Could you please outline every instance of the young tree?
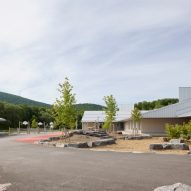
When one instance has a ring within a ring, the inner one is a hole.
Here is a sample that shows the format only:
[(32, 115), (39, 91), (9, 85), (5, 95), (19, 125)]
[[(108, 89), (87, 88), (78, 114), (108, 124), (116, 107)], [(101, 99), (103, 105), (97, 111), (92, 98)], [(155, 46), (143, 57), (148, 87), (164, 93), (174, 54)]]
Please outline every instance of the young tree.
[(33, 128), (37, 128), (38, 126), (38, 124), (35, 118), (32, 120), (31, 128), (32, 127)]
[(138, 108), (135, 107), (132, 111), (131, 114), (131, 118), (135, 124), (135, 128), (138, 132), (138, 127), (139, 129), (138, 125), (141, 120), (142, 115), (141, 114), (141, 113)]
[(75, 94), (72, 93), (73, 86), (70, 84), (68, 78), (65, 78), (65, 80), (63, 84), (59, 84), (59, 89), (58, 89), (60, 93), (61, 94), (59, 99), (57, 99), (55, 104), (54, 105), (53, 109), (55, 114), (55, 121), (57, 126), (59, 126), (71, 129), (75, 127), (76, 121), (76, 111), (75, 106), (76, 102), (75, 98)]
[(107, 130), (111, 127), (112, 122), (115, 120), (116, 112), (118, 111), (118, 107), (115, 99), (113, 96), (114, 95), (108, 95), (110, 96), (105, 96), (104, 99), (106, 106), (106, 108), (104, 110), (106, 114), (105, 120), (104, 123), (103, 128)]

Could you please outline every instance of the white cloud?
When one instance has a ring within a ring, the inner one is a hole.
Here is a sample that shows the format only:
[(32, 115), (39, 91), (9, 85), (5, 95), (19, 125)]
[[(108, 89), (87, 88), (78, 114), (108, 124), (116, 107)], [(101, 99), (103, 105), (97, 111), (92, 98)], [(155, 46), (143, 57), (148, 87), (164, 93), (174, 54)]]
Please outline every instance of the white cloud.
[(0, 65), (2, 73), (0, 76), (0, 86), (2, 91), (18, 94), (30, 98), (45, 102), (52, 103), (58, 95), (57, 88), (58, 83), (63, 81), (66, 76), (70, 78), (79, 102), (86, 102), (103, 103), (102, 98), (108, 94), (114, 94), (119, 103), (130, 103), (147, 99), (153, 99), (163, 97), (175, 97), (178, 86), (189, 86), (191, 67), (190, 63), (191, 59), (190, 53), (191, 45), (190, 39), (191, 24), (190, 20), (191, 12), (191, 2), (188, 0), (183, 1), (177, 0), (164, 0), (156, 1), (146, 0), (140, 1), (112, 0), (96, 1), (80, 0), (75, 2), (64, 0), (27, 0), (8, 0), (6, 1), (0, 0)]
[(15, 1), (13, 0), (1, 0), (0, 3), (0, 40), (1, 43), (7, 44), (13, 48), (17, 48), (22, 46), (26, 46), (27, 43), (33, 43), (39, 36), (43, 35), (43, 28), (45, 23), (41, 17), (39, 17), (39, 13), (40, 11), (38, 6), (37, 1), (33, 1), (29, 0), (30, 1), (20, 0)]

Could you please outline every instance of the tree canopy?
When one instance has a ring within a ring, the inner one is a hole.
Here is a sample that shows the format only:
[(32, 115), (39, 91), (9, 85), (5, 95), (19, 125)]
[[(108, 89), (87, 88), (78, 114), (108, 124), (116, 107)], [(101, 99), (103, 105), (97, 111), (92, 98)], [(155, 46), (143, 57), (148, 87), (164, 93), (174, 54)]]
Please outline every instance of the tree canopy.
[(104, 110), (106, 114), (106, 115), (103, 127), (104, 129), (108, 129), (110, 128), (112, 123), (115, 119), (117, 110), (118, 110), (118, 108), (115, 98), (114, 99), (113, 95), (108, 95), (110, 96), (105, 96), (104, 99), (106, 106), (106, 108)]
[(142, 116), (141, 113), (138, 108), (135, 107), (132, 111), (131, 113), (131, 117), (134, 122), (139, 122), (140, 121)]
[(151, 110), (160, 108), (165, 106), (169, 106), (168, 105), (177, 103), (179, 100), (175, 98), (166, 98), (164, 99), (160, 99), (152, 101), (148, 102), (150, 101), (145, 101), (136, 103), (134, 106), (134, 107), (139, 109), (140, 110)]
[[(32, 122), (32, 121), (34, 118), (34, 116), (37, 121), (42, 121), (48, 123), (52, 121), (53, 121), (53, 117), (51, 113), (51, 109), (46, 107), (42, 107), (23, 105), (17, 105), (4, 102), (0, 102), (0, 117), (4, 118), (9, 121), (9, 126), (12, 128), (17, 128), (19, 124), (19, 121), (27, 121)], [(5, 125), (1, 124), (0, 123), (0, 128), (3, 127), (3, 129)]]
[(72, 93), (73, 87), (70, 83), (68, 78), (65, 78), (65, 80), (63, 84), (59, 84), (59, 89), (58, 89), (60, 93), (60, 98), (56, 100), (56, 101), (53, 108), (55, 116), (55, 121), (57, 126), (59, 126), (71, 129), (75, 127), (77, 118), (77, 113), (75, 107), (76, 102), (75, 98), (75, 94)]

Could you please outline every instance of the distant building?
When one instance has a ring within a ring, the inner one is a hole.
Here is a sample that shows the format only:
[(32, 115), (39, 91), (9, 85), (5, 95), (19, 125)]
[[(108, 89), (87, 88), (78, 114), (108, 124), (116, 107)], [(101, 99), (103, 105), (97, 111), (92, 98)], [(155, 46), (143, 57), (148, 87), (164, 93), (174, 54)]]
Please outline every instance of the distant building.
[[(94, 129), (98, 129), (102, 128), (104, 122), (105, 116), (105, 112), (103, 111), (85, 111), (82, 120), (82, 128), (83, 130)], [(126, 111), (118, 111), (116, 115), (116, 118), (113, 124), (113, 129), (116, 130), (124, 130), (124, 124), (123, 120), (129, 116), (129, 113)]]
[[(134, 123), (131, 118), (131, 112), (129, 111), (118, 111), (117, 114), (116, 119), (114, 122), (114, 129), (117, 130), (124, 130), (126, 133), (131, 134), (149, 134), (155, 136), (160, 136), (165, 134), (165, 125), (166, 123), (175, 124), (181, 124), (190, 120), (191, 120), (191, 87), (180, 87), (179, 90), (179, 102), (168, 106), (153, 110), (145, 111), (141, 111), (142, 115), (142, 117), (139, 123), (137, 124)], [(96, 129), (101, 128), (104, 121), (105, 115), (104, 111), (86, 111), (82, 119), (82, 127), (84, 130), (87, 129)]]

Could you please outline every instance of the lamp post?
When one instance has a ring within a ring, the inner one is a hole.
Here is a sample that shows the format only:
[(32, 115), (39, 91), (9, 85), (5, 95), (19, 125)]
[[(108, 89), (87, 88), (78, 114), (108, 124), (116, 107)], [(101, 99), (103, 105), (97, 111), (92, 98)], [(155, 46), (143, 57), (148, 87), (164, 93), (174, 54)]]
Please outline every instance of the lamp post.
[(0, 122), (6, 122), (7, 120), (3, 118), (0, 118)]
[(42, 122), (38, 122), (38, 133), (40, 133), (40, 126), (44, 125), (43, 124)]
[(21, 123), (26, 126), (27, 126), (27, 134), (30, 134), (30, 130), (29, 123), (30, 122), (24, 121)]
[(51, 122), (48, 124), (50, 125), (50, 129), (53, 130), (54, 126), (54, 124), (55, 123)]

